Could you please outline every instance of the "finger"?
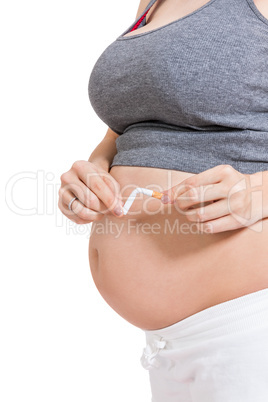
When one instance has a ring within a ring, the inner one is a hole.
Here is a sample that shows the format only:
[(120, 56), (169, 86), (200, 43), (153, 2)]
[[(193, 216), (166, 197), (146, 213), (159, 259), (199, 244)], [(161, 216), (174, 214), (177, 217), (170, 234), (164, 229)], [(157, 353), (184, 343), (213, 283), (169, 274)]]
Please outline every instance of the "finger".
[(219, 218), (230, 214), (229, 207), (228, 203), (226, 199), (222, 200), (220, 200), (204, 207), (192, 209), (190, 209), (184, 213), (189, 221), (194, 222), (204, 222)]
[(108, 213), (110, 212), (101, 200), (74, 174), (70, 174), (68, 177), (68, 182), (62, 186), (59, 190), (59, 195), (62, 199), (63, 203), (68, 206), (68, 204), (73, 197), (76, 196), (84, 206), (88, 208), (97, 212)]
[(218, 183), (213, 185), (201, 186), (197, 188), (192, 188), (184, 193), (177, 196), (174, 200), (180, 209), (187, 209), (197, 204), (225, 199), (226, 195), (222, 183)]
[(104, 214), (94, 211), (88, 208), (83, 204), (81, 202), (79, 199), (75, 199), (72, 204), (71, 207), (72, 212), (79, 218), (85, 221), (89, 221), (89, 222), (102, 219), (104, 215)]
[[(235, 169), (230, 165), (218, 165), (214, 167), (200, 173), (192, 175), (181, 182), (177, 185), (172, 187), (164, 192), (164, 194), (167, 194), (170, 200), (169, 204), (170, 203), (174, 203), (174, 200), (179, 196), (183, 194), (189, 190), (193, 188), (198, 188), (196, 187), (203, 186), (214, 185), (221, 182), (224, 178), (232, 173)], [(167, 203), (167, 200), (165, 199), (164, 203)]]
[(189, 185), (192, 187), (197, 187), (203, 185), (203, 186), (211, 184), (215, 184), (220, 182), (227, 176), (234, 172), (236, 170), (230, 165), (226, 164), (226, 165), (222, 164), (213, 167), (202, 172), (194, 175), (185, 179), (183, 182), (184, 185)]
[(199, 225), (199, 229), (201, 232), (208, 233), (218, 233), (241, 228), (245, 227), (245, 226), (241, 224), (238, 220), (234, 219), (231, 215), (227, 215), (227, 216), (222, 217), (215, 220), (209, 221), (205, 223), (200, 223)]
[(79, 199), (75, 199), (71, 204), (71, 209), (70, 211), (68, 206), (69, 206), (70, 201), (74, 198), (72, 193), (71, 195), (68, 204), (68, 205), (63, 205), (65, 212), (68, 217), (75, 215), (76, 215), (76, 217), (84, 221), (91, 222), (91, 221), (101, 219), (104, 215), (103, 213), (97, 212), (86, 207)]
[(183, 181), (178, 184), (168, 189), (169, 190), (162, 191), (163, 195), (161, 199), (162, 203), (167, 204), (167, 203), (174, 204), (174, 203), (178, 196), (179, 196), (184, 193), (189, 189), (191, 189), (191, 186), (186, 183), (183, 182), (185, 181)]
[(100, 220), (104, 216), (103, 214), (99, 214), (99, 216), (93, 216), (93, 214), (87, 217), (89, 218), (86, 219), (82, 218), (75, 214), (71, 209), (71, 212), (65, 204), (63, 204), (61, 199), (59, 199), (58, 204), (58, 206), (62, 213), (69, 219), (74, 222), (78, 224), (86, 224), (90, 223), (95, 220)]
[(104, 182), (108, 185), (111, 190), (115, 195), (119, 201), (119, 202), (122, 206), (124, 205), (124, 201), (122, 200), (121, 189), (119, 183), (109, 174), (104, 174), (100, 173), (101, 176)]
[(86, 172), (82, 168), (78, 173), (80, 180), (84, 182), (84, 183), (104, 204), (114, 215), (118, 217), (123, 215), (123, 211), (121, 207), (120, 203), (118, 199), (107, 184), (102, 179), (99, 172)]

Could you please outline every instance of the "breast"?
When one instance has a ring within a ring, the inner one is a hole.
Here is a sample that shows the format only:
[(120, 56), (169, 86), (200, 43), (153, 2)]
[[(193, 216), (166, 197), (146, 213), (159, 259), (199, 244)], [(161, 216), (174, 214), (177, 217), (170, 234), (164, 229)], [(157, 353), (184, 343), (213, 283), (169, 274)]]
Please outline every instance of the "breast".
[[(266, 114), (268, 109), (268, 76), (263, 70), (264, 49), (268, 53), (267, 45), (258, 46), (262, 35), (244, 21), (237, 21), (237, 16), (233, 17), (233, 21), (227, 24), (225, 20), (221, 20), (221, 10), (216, 10), (211, 6), (202, 10), (202, 16), (198, 13), (191, 15), (190, 24), (187, 18), (158, 30), (138, 37), (118, 38), (105, 49), (95, 64), (90, 76), (88, 88), (90, 102), (100, 118), (118, 134), (123, 134), (127, 127), (134, 123), (152, 121), (167, 123), (176, 126), (201, 131), (236, 129), (268, 130)], [(207, 18), (209, 25), (203, 23)]]

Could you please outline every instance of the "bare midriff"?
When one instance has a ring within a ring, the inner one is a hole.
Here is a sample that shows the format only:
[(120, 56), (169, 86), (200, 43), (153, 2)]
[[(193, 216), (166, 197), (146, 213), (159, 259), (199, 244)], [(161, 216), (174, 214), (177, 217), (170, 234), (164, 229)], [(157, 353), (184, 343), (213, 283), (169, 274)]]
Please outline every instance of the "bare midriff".
[[(92, 223), (89, 245), (89, 260), (92, 276), (98, 290), (107, 303), (120, 315), (135, 326), (149, 330), (162, 328), (173, 324), (209, 307), (268, 287), (268, 260), (267, 256), (268, 232), (268, 217), (250, 226), (218, 233), (206, 233), (198, 231), (195, 222), (189, 220), (183, 212), (173, 204), (163, 204), (160, 200), (139, 194), (132, 205), (127, 215), (118, 218), (108, 212), (101, 220)], [(120, 185), (122, 198), (124, 203), (134, 188), (142, 187), (161, 192), (178, 184), (194, 174), (178, 171), (146, 167), (114, 166), (109, 172)]]

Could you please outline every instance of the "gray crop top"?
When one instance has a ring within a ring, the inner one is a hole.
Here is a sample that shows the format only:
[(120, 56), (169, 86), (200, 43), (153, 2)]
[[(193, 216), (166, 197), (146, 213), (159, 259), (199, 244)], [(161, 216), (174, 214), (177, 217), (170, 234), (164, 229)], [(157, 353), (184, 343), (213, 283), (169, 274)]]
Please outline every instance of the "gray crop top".
[[(88, 90), (90, 102), (100, 119), (119, 135), (116, 141), (117, 152), (110, 167), (118, 165), (141, 166), (177, 170), (193, 173), (198, 173), (220, 164), (229, 164), (242, 173), (251, 173), (268, 170), (268, 21), (255, 5), (254, 0), (211, 0), (198, 9), (185, 16), (167, 24), (147, 32), (138, 33), (138, 28), (145, 23), (144, 15), (157, 0), (151, 0), (144, 11), (127, 30), (106, 48), (94, 65), (89, 79)], [(136, 33), (126, 37), (123, 35), (137, 28)]]

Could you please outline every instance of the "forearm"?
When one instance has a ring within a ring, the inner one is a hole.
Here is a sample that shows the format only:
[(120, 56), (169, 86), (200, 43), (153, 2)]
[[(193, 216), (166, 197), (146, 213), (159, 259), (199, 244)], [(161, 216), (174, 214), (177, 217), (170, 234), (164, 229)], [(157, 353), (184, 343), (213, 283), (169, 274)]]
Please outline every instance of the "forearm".
[(251, 183), (253, 191), (261, 191), (262, 197), (262, 210), (263, 218), (268, 218), (268, 169), (267, 171), (263, 171), (252, 174), (252, 179)]
[(100, 166), (105, 170), (109, 171), (109, 168), (112, 162), (114, 157), (117, 152), (116, 145), (115, 141), (118, 135), (114, 133), (111, 129), (108, 129), (107, 133), (103, 139), (92, 152), (88, 160), (90, 162), (95, 163)]

